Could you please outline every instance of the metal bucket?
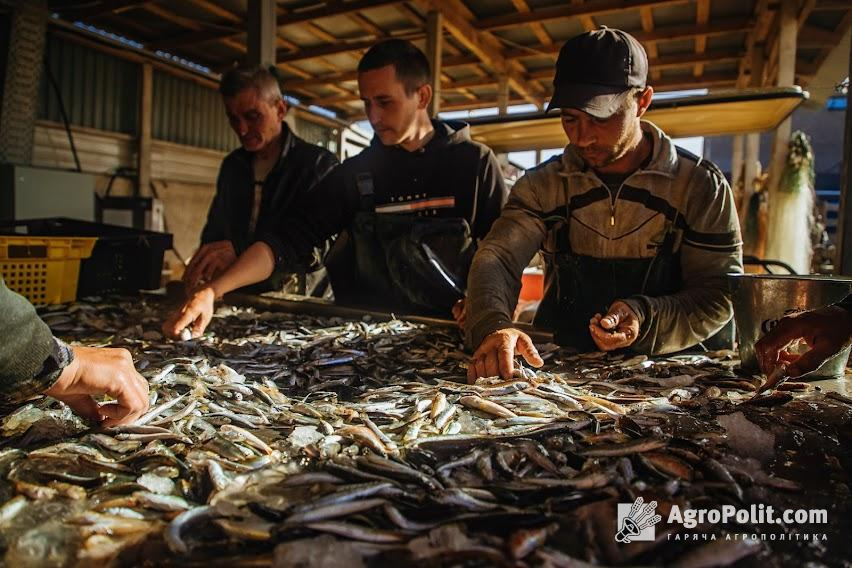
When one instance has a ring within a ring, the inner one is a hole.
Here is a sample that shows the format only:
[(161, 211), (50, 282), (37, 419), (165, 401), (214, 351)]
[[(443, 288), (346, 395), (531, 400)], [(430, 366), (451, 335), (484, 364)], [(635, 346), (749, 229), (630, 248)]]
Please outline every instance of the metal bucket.
[[(852, 291), (852, 279), (817, 276), (801, 276), (742, 274), (728, 274), (732, 294), (734, 314), (739, 340), (739, 353), (743, 369), (756, 372), (759, 368), (754, 348), (757, 341), (772, 329), (783, 316), (823, 307), (840, 300)], [(816, 371), (807, 375), (808, 379), (827, 378), (838, 378), (843, 376), (851, 348), (846, 348)]]

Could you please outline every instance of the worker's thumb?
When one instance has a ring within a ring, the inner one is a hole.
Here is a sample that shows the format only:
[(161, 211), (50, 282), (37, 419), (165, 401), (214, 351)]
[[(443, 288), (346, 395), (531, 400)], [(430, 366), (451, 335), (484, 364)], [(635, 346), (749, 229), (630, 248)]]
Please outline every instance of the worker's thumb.
[(601, 325), (604, 329), (609, 330), (616, 329), (621, 320), (621, 312), (618, 310), (613, 310), (606, 314), (601, 320)]
[(529, 337), (525, 335), (519, 337), (516, 347), (516, 352), (520, 353), (529, 364), (537, 368), (543, 366), (544, 362), (534, 345)]

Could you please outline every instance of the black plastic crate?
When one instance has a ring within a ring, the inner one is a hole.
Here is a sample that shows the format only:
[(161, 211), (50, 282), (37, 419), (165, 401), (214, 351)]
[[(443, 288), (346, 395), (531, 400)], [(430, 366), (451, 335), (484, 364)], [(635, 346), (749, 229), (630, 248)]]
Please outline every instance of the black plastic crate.
[(0, 234), (24, 234), (46, 236), (67, 236), (98, 237), (91, 257), (81, 262), (77, 297), (115, 293), (134, 293), (142, 289), (155, 289), (160, 287), (164, 253), (172, 248), (173, 238), (171, 234), (134, 229), (118, 226), (64, 218), (38, 219), (0, 222)]

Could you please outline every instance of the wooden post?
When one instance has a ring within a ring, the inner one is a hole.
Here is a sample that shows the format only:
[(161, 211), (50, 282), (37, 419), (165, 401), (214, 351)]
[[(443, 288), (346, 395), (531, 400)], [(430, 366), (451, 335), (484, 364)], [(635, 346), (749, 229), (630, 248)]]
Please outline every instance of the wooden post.
[[(845, 113), (845, 124), (844, 147), (842, 169), (842, 187), (840, 204), (837, 243), (838, 248), (836, 261), (839, 266), (839, 273), (845, 275), (852, 275), (852, 87), (847, 87), (847, 107)], [(849, 76), (852, 77), (852, 42), (850, 42)]]
[(427, 57), (429, 61), (431, 72), (430, 84), (433, 92), (429, 108), (429, 112), (430, 116), (435, 117), (440, 111), (442, 60), (443, 18), (442, 13), (436, 10), (432, 10), (428, 12), (426, 25), (427, 33), (426, 41)]
[[(749, 133), (746, 137), (744, 156), (744, 179), (742, 199), (740, 203), (739, 214), (742, 228), (754, 188), (754, 181), (758, 174), (758, 166), (760, 147), (760, 133)], [(765, 61), (764, 44), (756, 43), (752, 48), (750, 87), (762, 87)]]
[[(801, 265), (796, 266), (793, 260), (793, 252), (787, 244), (794, 238), (809, 238), (809, 235), (790, 235), (790, 227), (785, 226), (779, 219), (782, 209), (780, 204), (779, 187), (787, 156), (792, 127), (792, 119), (788, 117), (778, 125), (775, 133), (769, 171), (768, 196), (769, 220), (766, 257), (786, 262), (799, 272), (809, 272), (809, 267)], [(777, 86), (790, 86), (794, 85), (798, 25), (797, 0), (781, 0), (779, 23), (777, 58)]]
[(498, 111), (500, 116), (504, 116), (508, 114), (509, 91), (509, 86), (507, 74), (500, 74), (498, 77), (497, 98), (498, 104)]
[[(731, 186), (734, 191), (738, 191), (739, 185), (743, 179), (744, 149), (744, 135), (734, 135), (733, 142), (731, 164)], [(741, 213), (740, 218), (742, 222), (743, 217)]]
[(138, 180), (137, 195), (142, 196), (147, 195), (150, 189), (151, 175), (152, 129), (153, 87), (153, 78), (152, 65), (148, 63), (142, 63), (142, 72), (139, 118), (137, 167), (138, 173)]
[(251, 65), (274, 65), (276, 61), (276, 37), (277, 33), (276, 18), (276, 0), (248, 0), (247, 21), (247, 62)]

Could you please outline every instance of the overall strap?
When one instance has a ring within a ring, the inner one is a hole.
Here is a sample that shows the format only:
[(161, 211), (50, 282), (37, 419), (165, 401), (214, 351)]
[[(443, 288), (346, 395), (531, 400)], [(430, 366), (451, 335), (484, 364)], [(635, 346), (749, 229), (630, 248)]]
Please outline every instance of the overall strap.
[(364, 172), (356, 174), (356, 185), (359, 195), (359, 211), (372, 213), (375, 212), (375, 201), (373, 175), (369, 172)]

